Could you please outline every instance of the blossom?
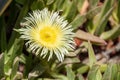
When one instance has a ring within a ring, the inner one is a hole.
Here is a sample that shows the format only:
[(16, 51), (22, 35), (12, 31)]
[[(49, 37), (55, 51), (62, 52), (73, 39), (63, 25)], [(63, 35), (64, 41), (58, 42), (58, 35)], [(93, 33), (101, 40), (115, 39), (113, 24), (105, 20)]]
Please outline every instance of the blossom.
[(74, 43), (73, 39), (74, 35), (73, 31), (72, 26), (68, 24), (67, 20), (64, 20), (64, 18), (60, 16), (59, 17), (59, 12), (55, 12), (51, 11), (53, 12), (48, 11), (48, 9), (46, 8), (44, 9), (40, 11), (41, 10), (36, 10), (31, 13), (28, 14), (30, 15), (24, 18), (24, 22), (21, 22), (22, 27), (19, 29), (18, 30), (21, 35), (20, 34), (20, 38), (25, 39), (23, 40), (27, 40), (26, 41), (25, 45), (33, 52), (37, 55), (39, 55), (44, 58), (47, 56), (48, 56), (48, 60), (50, 60), (54, 54), (55, 54), (59, 61), (63, 61), (64, 60), (64, 56), (69, 53), (69, 50), (73, 50), (74, 49), (73, 45)]

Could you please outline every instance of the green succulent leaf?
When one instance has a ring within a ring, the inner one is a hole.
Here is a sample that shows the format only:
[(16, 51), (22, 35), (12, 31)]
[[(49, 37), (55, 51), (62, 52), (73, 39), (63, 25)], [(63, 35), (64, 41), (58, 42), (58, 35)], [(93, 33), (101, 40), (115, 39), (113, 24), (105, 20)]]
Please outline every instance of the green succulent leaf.
[(87, 12), (87, 15), (86, 13), (87, 18), (91, 20), (92, 21), (91, 19), (94, 17), (95, 17), (95, 15), (99, 14), (100, 10), (101, 12), (102, 7), (100, 6), (93, 8)]
[(77, 27), (80, 27), (86, 20), (86, 16), (84, 15), (80, 15), (78, 14), (75, 18), (70, 24), (72, 25), (74, 30), (77, 29), (79, 28)]
[(97, 5), (99, 1), (100, 0), (89, 0), (90, 6), (91, 9), (97, 6)]
[(102, 33), (100, 37), (103, 39), (108, 40), (109, 39), (113, 39), (117, 38), (120, 34), (120, 25), (117, 25), (117, 26), (110, 30)]
[(99, 66), (97, 65), (93, 65), (90, 70), (88, 74), (88, 80), (102, 80), (102, 76), (100, 70), (99, 71)]
[(67, 66), (66, 65), (67, 76), (68, 80), (75, 80), (75, 74), (72, 70), (71, 67)]
[[(40, 10), (44, 8), (45, 6), (45, 4), (43, 0), (36, 0), (32, 3), (31, 8), (31, 10), (41, 9)], [(50, 4), (50, 2), (49, 2), (46, 4)], [(51, 0), (51, 1), (52, 1), (53, 0)]]
[(14, 80), (15, 80), (15, 78), (17, 75), (19, 64), (19, 58), (17, 56), (14, 60), (11, 73), (11, 79)]
[(88, 43), (88, 48), (89, 60), (90, 67), (91, 67), (96, 63), (96, 59), (95, 54), (94, 52), (91, 44), (89, 40)]
[(20, 55), (22, 51), (23, 43), (21, 40), (17, 39), (15, 41), (9, 50), (4, 53), (5, 55), (5, 59), (4, 64), (5, 64), (4, 66), (4, 70), (6, 75), (10, 75), (9, 71), (11, 70), (13, 63), (13, 62), (17, 55), (18, 57)]
[(46, 67), (40, 63), (39, 64), (35, 66), (31, 72), (29, 73), (28, 78), (30, 80), (35, 80), (36, 78), (37, 77), (41, 75), (42, 75), (42, 73), (46, 71)]
[(89, 70), (89, 66), (88, 65), (84, 65), (79, 68), (77, 70), (78, 73), (82, 74), (88, 71)]
[(77, 12), (77, 8), (76, 4), (77, 6), (77, 1), (75, 0), (72, 1), (67, 3), (70, 3), (68, 4), (69, 6), (66, 12), (66, 19), (70, 22), (73, 20)]
[(84, 80), (84, 77), (80, 74), (78, 75), (76, 76), (78, 76), (78, 80)]
[(96, 24), (97, 24), (95, 27), (96, 31), (95, 29), (95, 34), (98, 35), (100, 35), (105, 29), (108, 19), (112, 12), (112, 10), (115, 8), (113, 6), (114, 0), (105, 0), (105, 2), (102, 8), (102, 10), (100, 14), (99, 18)]
[(112, 64), (109, 64), (103, 76), (103, 80), (119, 80), (120, 78), (120, 71), (119, 73), (120, 69), (120, 64), (116, 63), (117, 64), (110, 63)]
[(47, 5), (53, 4), (52, 3), (56, 0), (47, 0), (46, 6)]
[(80, 11), (83, 5), (84, 1), (85, 0), (78, 0), (78, 4), (77, 5), (78, 11)]

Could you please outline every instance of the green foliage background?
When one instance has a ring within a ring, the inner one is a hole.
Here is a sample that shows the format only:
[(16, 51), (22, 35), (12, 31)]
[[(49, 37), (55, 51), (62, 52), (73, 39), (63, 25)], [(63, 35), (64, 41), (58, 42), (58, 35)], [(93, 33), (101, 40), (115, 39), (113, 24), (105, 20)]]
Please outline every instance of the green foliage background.
[[(120, 34), (120, 0), (105, 0), (102, 6), (98, 6), (98, 4), (99, 0), (89, 0), (89, 8), (87, 12), (83, 15), (80, 14), (80, 9), (81, 11), (84, 1), (85, 0), (12, 0), (13, 1), (9, 0), (6, 1), (11, 2), (5, 12), (1, 14), (0, 19), (0, 28), (1, 26), (0, 33), (0, 79), (3, 80), (55, 80), (84, 80), (83, 73), (88, 73), (86, 78), (89, 80), (120, 80), (120, 64), (108, 63), (110, 64), (101, 64), (97, 63), (97, 61), (91, 44), (90, 41), (86, 42), (86, 41), (83, 42), (83, 46), (85, 46), (88, 50), (89, 59), (89, 63), (87, 64), (82, 63), (77, 56), (71, 56), (73, 55), (66, 56), (65, 60), (61, 63), (54, 59), (48, 62), (45, 60), (33, 55), (29, 50), (25, 50), (24, 41), (20, 39), (19, 38), (20, 35), (12, 29), (16, 29), (21, 28), (20, 23), (25, 16), (30, 12), (33, 10), (47, 8), (52, 11), (59, 11), (61, 16), (62, 16), (73, 26), (75, 33), (85, 22), (85, 29), (90, 33), (100, 37), (101, 38), (105, 40), (113, 39), (117, 38)], [(106, 30), (108, 26), (106, 25), (111, 17), (113, 21), (111, 25), (111, 29), (107, 30)], [(79, 53), (72, 52), (76, 55), (79, 55), (81, 47), (79, 47)], [(22, 71), (23, 72), (20, 72), (20, 68), (21, 68), (24, 67)], [(1, 9), (5, 8), (0, 5), (0, 9)], [(6, 6), (6, 3), (3, 5)]]

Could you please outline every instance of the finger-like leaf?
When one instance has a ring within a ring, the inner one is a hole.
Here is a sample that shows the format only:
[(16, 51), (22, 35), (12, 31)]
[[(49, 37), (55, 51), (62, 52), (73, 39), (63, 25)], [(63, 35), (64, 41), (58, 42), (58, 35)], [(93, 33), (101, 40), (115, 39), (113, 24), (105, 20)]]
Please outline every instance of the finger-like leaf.
[(74, 29), (78, 29), (78, 27), (80, 27), (86, 20), (86, 19), (85, 15), (81, 15), (80, 17), (79, 13), (75, 18), (70, 24), (72, 25)]
[[(66, 77), (66, 76), (54, 73), (54, 74), (51, 75), (56, 79), (55, 80), (67, 80), (69, 79)], [(53, 80), (54, 80), (55, 79), (52, 79)]]
[[(42, 9), (45, 7), (45, 4), (43, 0), (36, 0), (32, 3), (31, 8), (31, 10)], [(50, 4), (49, 2), (48, 4)], [(51, 0), (51, 1), (52, 1), (53, 0)]]
[(67, 76), (68, 80), (75, 80), (75, 75), (71, 68), (68, 66), (66, 66), (67, 74)]
[(53, 9), (56, 10), (60, 10), (64, 11), (62, 9), (65, 2), (65, 0), (55, 0), (55, 3), (52, 5), (54, 6)]
[(89, 20), (90, 18), (90, 20), (101, 11), (102, 7), (101, 6), (97, 6), (99, 7), (96, 7), (88, 11), (86, 15)]
[(100, 35), (105, 29), (105, 27), (107, 23), (108, 19), (111, 14), (113, 10), (113, 6), (108, 12), (107, 10), (107, 13), (103, 16), (102, 17), (98, 23), (96, 29), (95, 33), (96, 35)]
[(101, 70), (98, 70), (96, 76), (96, 80), (102, 80), (102, 75), (100, 71)]
[[(63, 11), (62, 15), (66, 20), (67, 18), (68, 22), (71, 22), (75, 16), (77, 12), (77, 5), (76, 7), (77, 4), (76, 0), (71, 1), (67, 0), (65, 0), (65, 3), (64, 1), (62, 9)], [(69, 6), (68, 7), (68, 5), (69, 5)], [(71, 13), (72, 13), (72, 14), (71, 15)]]
[(94, 52), (91, 44), (89, 40), (88, 42), (88, 49), (89, 59), (90, 67), (92, 67), (92, 65), (96, 63), (96, 59), (95, 54)]
[(90, 4), (90, 8), (92, 8), (96, 7), (99, 1), (100, 0), (89, 0)]
[(103, 80), (100, 78), (102, 78), (99, 68), (99, 66), (97, 65), (93, 65), (90, 70), (88, 74), (88, 80)]
[(80, 12), (84, 2), (84, 0), (78, 0), (78, 2), (77, 7), (79, 12)]
[(116, 80), (120, 80), (120, 64), (118, 62), (117, 67), (117, 71), (116, 76)]
[(94, 43), (102, 45), (106, 45), (106, 42), (102, 39), (101, 39), (98, 37), (88, 33), (81, 30), (79, 30), (75, 33), (75, 37), (81, 39), (81, 40), (90, 41), (93, 43)]
[(47, 3), (45, 4), (49, 5), (53, 3), (55, 1), (53, 0), (47, 0)]
[(117, 74), (118, 70), (118, 69), (116, 64), (109, 64), (103, 76), (103, 80), (116, 80), (116, 76), (118, 73)]
[(102, 10), (102, 12), (100, 14), (100, 21), (105, 14), (106, 16), (106, 12), (107, 12), (112, 8), (114, 1), (115, 0), (105, 0)]
[(17, 39), (15, 41), (9, 50), (4, 52), (5, 58), (4, 64), (4, 68), (5, 74), (10, 76), (11, 74), (11, 70), (13, 63), (14, 60), (16, 56), (20, 55), (22, 51), (23, 43), (21, 40)]
[(78, 76), (78, 80), (84, 80), (84, 77), (80, 74), (78, 75), (76, 76)]
[(104, 30), (107, 23), (109, 17), (112, 12), (113, 8), (113, 4), (114, 0), (105, 0), (105, 2), (103, 6), (102, 10), (100, 14), (99, 19), (96, 24), (97, 24), (96, 27), (95, 33), (96, 35), (100, 35)]
[(40, 63), (39, 64), (35, 66), (33, 70), (29, 73), (28, 78), (29, 80), (33, 80), (37, 77), (40, 76), (44, 71), (45, 73), (46, 67), (44, 66)]
[(114, 39), (120, 35), (120, 25), (117, 25), (117, 26), (110, 30), (102, 33), (100, 37), (103, 39), (107, 40), (110, 39)]
[(77, 12), (77, 8), (76, 4), (77, 6), (77, 1), (75, 0), (71, 1), (70, 3), (69, 5), (68, 3), (69, 7), (66, 14), (67, 15), (66, 18), (70, 23), (74, 18)]
[(77, 70), (78, 73), (82, 74), (88, 71), (89, 70), (89, 66), (85, 65), (84, 65), (79, 68)]
[[(25, 3), (23, 4), (25, 4), (20, 12), (20, 13), (16, 21), (14, 28), (19, 28), (20, 27), (20, 23), (23, 17), (27, 14), (29, 5), (29, 0), (25, 0)], [(15, 40), (19, 35), (17, 32), (13, 31), (11, 35), (10, 39), (8, 43), (8, 49), (11, 48), (11, 47), (13, 44)]]
[(17, 56), (14, 60), (12, 68), (11, 77), (12, 80), (15, 80), (15, 76), (17, 76), (18, 67), (19, 63), (19, 58)]

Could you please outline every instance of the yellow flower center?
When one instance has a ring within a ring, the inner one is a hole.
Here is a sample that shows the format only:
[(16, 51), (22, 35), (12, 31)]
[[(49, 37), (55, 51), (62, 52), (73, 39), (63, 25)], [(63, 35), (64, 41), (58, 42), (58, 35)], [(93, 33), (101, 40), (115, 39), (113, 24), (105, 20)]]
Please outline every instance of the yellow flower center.
[(34, 31), (32, 34), (34, 40), (36, 41), (41, 45), (48, 48), (53, 48), (58, 47), (61, 43), (61, 37), (62, 39), (61, 35), (62, 37), (61, 29), (60, 29), (57, 27), (43, 27), (40, 29), (35, 29), (31, 31)]

